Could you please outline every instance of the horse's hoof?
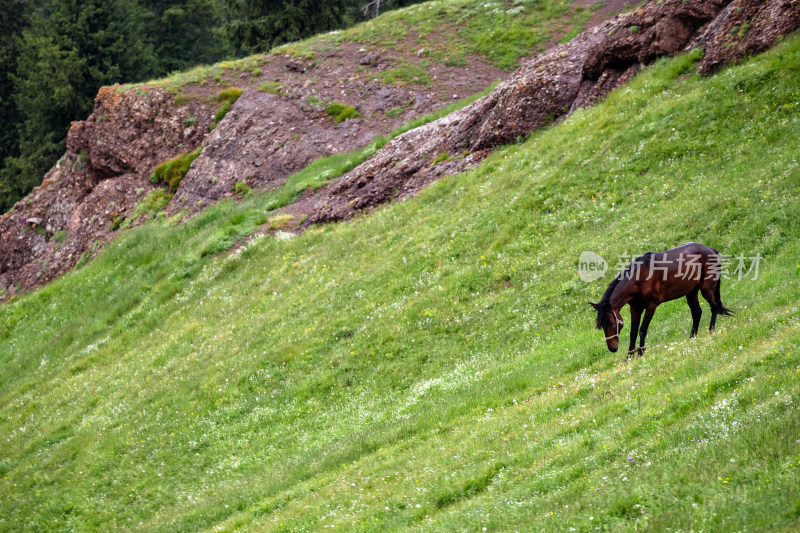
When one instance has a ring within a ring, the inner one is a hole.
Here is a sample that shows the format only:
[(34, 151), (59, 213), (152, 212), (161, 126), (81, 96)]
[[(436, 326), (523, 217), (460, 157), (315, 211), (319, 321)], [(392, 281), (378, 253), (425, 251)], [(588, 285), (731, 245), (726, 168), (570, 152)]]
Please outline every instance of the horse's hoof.
[(628, 354), (629, 356), (634, 354), (635, 352), (636, 354), (636, 349), (632, 349), (628, 351)]
[(636, 349), (639, 356), (642, 356), (644, 353), (646, 349), (646, 347), (640, 347)]

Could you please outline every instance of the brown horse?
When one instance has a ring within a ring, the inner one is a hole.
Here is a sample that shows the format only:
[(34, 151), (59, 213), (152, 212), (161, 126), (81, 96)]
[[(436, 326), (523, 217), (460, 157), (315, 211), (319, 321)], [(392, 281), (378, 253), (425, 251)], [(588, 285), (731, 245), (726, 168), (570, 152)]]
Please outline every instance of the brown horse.
[[(619, 312), (624, 305), (629, 304), (632, 325), (628, 355), (634, 354), (637, 333), (640, 337), (640, 345), (635, 351), (641, 356), (645, 350), (645, 339), (650, 322), (658, 305), (685, 296), (692, 315), (691, 337), (696, 336), (702, 312), (698, 299), (698, 291), (709, 304), (712, 313), (709, 331), (713, 332), (718, 314), (731, 316), (732, 312), (723, 305), (720, 298), (721, 257), (717, 250), (695, 243), (687, 243), (661, 253), (649, 252), (633, 260), (609, 285), (600, 303), (589, 303), (597, 311), (596, 328), (604, 331), (609, 351), (614, 352), (618, 351), (620, 331), (625, 327)], [(645, 315), (640, 327), (640, 320), (643, 310)]]

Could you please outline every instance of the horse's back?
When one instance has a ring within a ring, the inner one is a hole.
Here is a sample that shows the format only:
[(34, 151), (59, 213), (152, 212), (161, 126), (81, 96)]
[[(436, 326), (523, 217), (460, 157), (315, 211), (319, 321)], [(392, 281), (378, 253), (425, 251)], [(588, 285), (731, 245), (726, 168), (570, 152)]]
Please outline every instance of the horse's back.
[(717, 251), (707, 246), (694, 242), (687, 242), (670, 249), (659, 252), (655, 252), (649, 251), (635, 258), (634, 261), (640, 264), (649, 264), (653, 260), (659, 261), (660, 260), (673, 261), (682, 256), (686, 257), (695, 256), (699, 256), (703, 258), (714, 257), (720, 255)]
[(689, 242), (665, 251), (657, 252), (647, 252), (636, 258), (628, 268), (627, 275), (637, 281), (637, 289), (643, 298), (661, 303), (682, 297), (708, 283), (714, 283), (715, 273), (719, 268), (720, 256), (714, 249), (694, 242)]
[(712, 256), (718, 256), (719, 254), (715, 249), (695, 242), (687, 242), (664, 252), (670, 255), (679, 254), (690, 254), (694, 255), (698, 254), (705, 257)]

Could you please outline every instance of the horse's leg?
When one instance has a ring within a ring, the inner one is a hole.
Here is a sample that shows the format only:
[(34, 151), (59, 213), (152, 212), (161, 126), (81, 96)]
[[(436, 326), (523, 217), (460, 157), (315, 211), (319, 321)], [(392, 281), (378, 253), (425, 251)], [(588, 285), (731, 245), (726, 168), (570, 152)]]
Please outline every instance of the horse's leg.
[(642, 308), (631, 304), (630, 306), (631, 324), (630, 341), (628, 353), (629, 356), (633, 354), (635, 350), (635, 345), (639, 330), (640, 318), (641, 318)]
[(686, 299), (691, 311), (692, 319), (692, 327), (690, 337), (695, 337), (697, 334), (702, 313), (702, 310), (698, 300), (698, 289), (695, 289), (688, 294), (687, 293)]
[(716, 319), (718, 312), (718, 306), (714, 294), (713, 285), (711, 286), (703, 286), (701, 292), (704, 298), (709, 304), (712, 313), (711, 320), (709, 328), (709, 332), (714, 332)]
[(658, 304), (654, 303), (649, 303), (646, 308), (642, 322), (639, 332), (640, 336), (640, 345), (637, 351), (639, 355), (643, 355), (645, 348), (645, 340), (650, 322), (653, 317), (656, 308)]

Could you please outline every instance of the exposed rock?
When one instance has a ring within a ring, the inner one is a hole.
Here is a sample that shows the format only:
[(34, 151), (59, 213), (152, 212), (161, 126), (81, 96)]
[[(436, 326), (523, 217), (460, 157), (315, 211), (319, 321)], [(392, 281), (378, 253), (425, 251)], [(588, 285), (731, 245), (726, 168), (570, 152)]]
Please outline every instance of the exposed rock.
[(376, 53), (364, 53), (359, 60), (359, 64), (363, 66), (374, 66), (380, 64), (382, 60), (380, 54)]
[[(674, 55), (693, 46), (707, 46), (707, 54), (700, 67), (706, 72), (721, 64), (767, 48), (780, 36), (796, 29), (800, 23), (800, 1), (774, 0), (764, 2), (741, 0), (730, 2), (722, 0), (667, 0), (651, 2), (631, 13), (624, 14), (582, 33), (568, 43), (553, 48), (530, 61), (488, 95), (459, 111), (394, 139), (367, 161), (349, 172), (323, 192), (308, 214), (305, 224), (346, 219), (358, 212), (395, 198), (406, 198), (441, 176), (456, 173), (476, 164), (494, 147), (511, 142), (582, 107), (589, 105), (632, 77), (640, 68), (663, 56)], [(742, 28), (745, 23), (749, 24), (735, 45), (729, 46), (734, 28)], [(432, 162), (445, 152), (450, 158), (437, 164)]]
[(352, 149), (366, 144), (382, 130), (371, 124), (358, 120), (349, 120), (339, 123), (329, 118), (322, 108), (308, 106), (302, 98), (290, 98), (256, 90), (256, 86), (249, 86), (239, 98), (230, 111), (209, 136), (205, 143), (206, 147), (184, 178), (170, 208), (175, 211), (185, 207), (196, 210), (200, 201), (204, 203), (222, 198), (238, 182), (245, 182), (253, 188), (280, 185), (289, 174), (300, 170), (319, 157)]
[(307, 62), (300, 58), (291, 58), (286, 64), (286, 68), (292, 71), (297, 72), (304, 73), (312, 67), (311, 63)]
[(101, 87), (95, 102), (94, 112), (87, 120), (73, 123), (68, 135), (67, 150), (74, 154), (83, 154), (96, 177), (112, 176), (132, 173), (146, 178), (157, 165), (177, 154), (196, 146), (203, 140), (210, 117), (210, 109), (194, 101), (175, 109), (172, 95), (163, 90), (146, 87), (134, 90), (121, 91), (116, 87)]
[(800, 28), (800, 2), (796, 0), (768, 0), (760, 2), (736, 0), (726, 6), (711, 23), (706, 26), (693, 40), (692, 46), (702, 47), (705, 53), (699, 69), (701, 74), (707, 74), (724, 64), (741, 59), (747, 55), (763, 52), (773, 46), (779, 37), (786, 35)]
[[(147, 180), (154, 167), (164, 161), (196, 146), (202, 138), (211, 110), (197, 103), (175, 109), (171, 94), (156, 89), (120, 92), (114, 87), (105, 87), (98, 93), (93, 114), (86, 121), (73, 123), (67, 138), (68, 152), (45, 177), (44, 182), (0, 218), (0, 289), (6, 289), (0, 297), (46, 282), (74, 266), (83, 254), (94, 255), (114, 233), (114, 229), (121, 220), (129, 216), (137, 202), (155, 186)], [(187, 128), (186, 122), (195, 123), (195, 127)]]
[[(98, 93), (93, 114), (86, 121), (74, 123), (67, 138), (68, 152), (48, 174), (42, 184), (0, 219), (0, 299), (44, 282), (71, 268), (83, 254), (96, 254), (113, 235), (116, 222), (129, 217), (135, 204), (154, 187), (147, 179), (157, 165), (202, 143), (208, 145), (185, 177), (170, 207), (173, 212), (188, 206), (193, 209), (230, 195), (234, 182), (245, 181), (258, 188), (280, 184), (287, 176), (318, 157), (358, 148), (407, 121), (407, 115), (388, 117), (384, 111), (404, 107), (424, 93), (424, 105), (415, 105), (413, 113), (426, 113), (445, 103), (435, 97), (440, 90), (474, 93), (503, 74), (494, 67), (472, 58), (468, 69), (437, 64), (429, 67), (446, 82), (423, 89), (385, 85), (359, 72), (359, 64), (365, 53), (352, 44), (318, 54), (314, 61), (285, 56), (270, 56), (261, 62), (258, 77), (252, 71), (227, 73), (224, 80), (186, 85), (181, 90), (187, 103), (176, 107), (171, 94), (144, 85), (133, 88), (105, 87)], [(207, 128), (217, 108), (215, 97), (224, 86), (240, 84), (243, 75), (253, 82), (210, 136)], [(356, 106), (364, 118), (337, 123), (328, 116), (323, 105), (310, 105), (304, 100), (312, 96), (323, 102), (340, 101)], [(281, 96), (256, 90), (266, 80), (279, 82)], [(377, 56), (369, 56), (371, 63), (385, 61)]]
[[(169, 209), (170, 213), (185, 209), (196, 211), (231, 192), (235, 183), (244, 182), (255, 189), (278, 186), (291, 174), (300, 170), (318, 158), (363, 147), (379, 135), (387, 133), (409, 119), (405, 112), (388, 117), (385, 112), (396, 107), (412, 115), (426, 114), (445, 104), (434, 87), (406, 87), (384, 84), (367, 77), (358, 70), (363, 59), (378, 61), (378, 55), (352, 46), (328, 52), (318, 58), (313, 70), (300, 69), (305, 60), (288, 56), (276, 57), (268, 67), (279, 70), (281, 77), (275, 78), (275, 70), (267, 79), (280, 81), (280, 94), (258, 90), (259, 83), (254, 83), (246, 88), (228, 113), (204, 142), (205, 148), (182, 181)], [(334, 101), (354, 106), (362, 117), (339, 122), (327, 114), (324, 103)], [(481, 72), (480, 78), (469, 79), (466, 93), (474, 93), (499, 74), (496, 69), (477, 63), (471, 66), (472, 72)], [(451, 72), (460, 72), (440, 64)]]

